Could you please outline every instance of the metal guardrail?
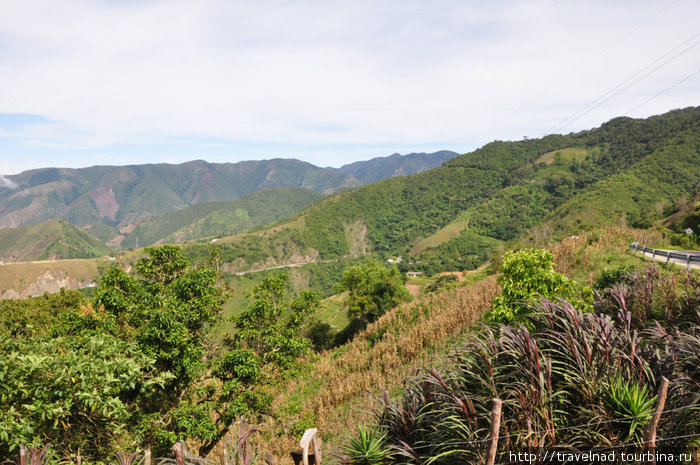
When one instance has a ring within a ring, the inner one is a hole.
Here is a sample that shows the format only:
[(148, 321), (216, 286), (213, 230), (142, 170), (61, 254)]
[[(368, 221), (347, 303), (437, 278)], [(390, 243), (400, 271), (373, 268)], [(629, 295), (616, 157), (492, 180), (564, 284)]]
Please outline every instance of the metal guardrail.
[(646, 256), (647, 253), (651, 254), (652, 261), (655, 261), (657, 257), (666, 259), (665, 263), (669, 263), (671, 259), (685, 261), (688, 271), (693, 263), (700, 264), (700, 252), (694, 253), (685, 253), (661, 250), (640, 246), (638, 242), (632, 242), (630, 245), (630, 250), (634, 252), (636, 256), (640, 250), (642, 252), (642, 256)]

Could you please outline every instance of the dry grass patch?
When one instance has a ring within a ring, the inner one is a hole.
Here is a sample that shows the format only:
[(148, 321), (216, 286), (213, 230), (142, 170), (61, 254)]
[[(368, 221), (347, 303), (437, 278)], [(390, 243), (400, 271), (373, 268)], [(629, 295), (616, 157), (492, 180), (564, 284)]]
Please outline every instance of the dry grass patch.
[(291, 426), (303, 416), (314, 419), (313, 426), (319, 428), (328, 446), (337, 447), (344, 439), (345, 432), (354, 430), (356, 422), (366, 420), (374, 398), (382, 389), (393, 391), (401, 388), (405, 380), (417, 368), (430, 363), (436, 354), (443, 353), (445, 348), (466, 330), (489, 308), (493, 297), (500, 291), (494, 276), (471, 285), (458, 288), (403, 305), (386, 314), (360, 334), (350, 343), (336, 350), (327, 352), (311, 363), (309, 374), (302, 379), (293, 379), (278, 388), (272, 408), (274, 412), (289, 411), (292, 403), (297, 405), (298, 415), (286, 418), (272, 417), (265, 422), (269, 440), (263, 447), (283, 463), (290, 463), (288, 453), (297, 446), (298, 438), (290, 433)]

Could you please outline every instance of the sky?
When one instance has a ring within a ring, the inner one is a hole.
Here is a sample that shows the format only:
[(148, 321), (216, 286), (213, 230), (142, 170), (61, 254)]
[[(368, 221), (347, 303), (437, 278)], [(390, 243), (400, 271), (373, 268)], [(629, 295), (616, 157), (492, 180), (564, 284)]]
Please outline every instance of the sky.
[(593, 128), (616, 116), (644, 117), (700, 104), (700, 5), (696, 0), (510, 1), (428, 0), (310, 0), (306, 1), (172, 0), (0, 0), (0, 176), (47, 166), (73, 167), (151, 163), (179, 163), (194, 159), (221, 162), (276, 158), (297, 158), (321, 166), (335, 166), (394, 153), (429, 152), (444, 149), (465, 153), (494, 140), (518, 140)]

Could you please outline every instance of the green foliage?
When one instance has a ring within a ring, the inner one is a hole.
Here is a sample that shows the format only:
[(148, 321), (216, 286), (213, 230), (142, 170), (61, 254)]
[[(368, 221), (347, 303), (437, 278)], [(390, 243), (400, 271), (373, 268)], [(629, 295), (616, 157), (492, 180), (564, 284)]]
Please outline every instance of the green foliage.
[(87, 303), (86, 299), (79, 292), (62, 289), (59, 293), (51, 294), (45, 294), (39, 297), (29, 297), (25, 299), (9, 300), (0, 300), (0, 338), (27, 337), (43, 336), (51, 333), (53, 325), (58, 317)]
[(525, 322), (525, 316), (530, 312), (527, 303), (542, 297), (552, 300), (559, 298), (572, 300), (585, 308), (590, 308), (592, 292), (589, 288), (580, 291), (575, 281), (554, 270), (553, 256), (550, 252), (540, 249), (527, 249), (506, 253), (499, 271), (503, 274), (497, 279), (503, 290), (494, 300), (488, 318), (492, 321), (507, 323), (514, 321)]
[(608, 289), (617, 284), (623, 284), (628, 283), (634, 272), (634, 270), (631, 266), (623, 265), (615, 268), (604, 268), (596, 279), (593, 286), (597, 290), (603, 290)]
[(302, 291), (297, 298), (290, 297), (288, 277), (285, 273), (262, 280), (248, 296), (254, 300), (247, 310), (237, 317), (235, 323), (238, 330), (237, 338), (244, 346), (253, 350), (266, 362), (272, 362), (284, 368), (290, 368), (296, 359), (310, 350), (310, 341), (299, 334), (301, 327), (321, 306), (317, 293), (308, 290)]
[(142, 353), (133, 342), (123, 341), (107, 334), (96, 335), (11, 339), (0, 341), (0, 429), (0, 452), (4, 455), (21, 443), (31, 443), (35, 441), (50, 442), (61, 450), (74, 450), (81, 446), (83, 451), (98, 455), (106, 455), (114, 445), (113, 439), (135, 421), (133, 408), (135, 400), (150, 395), (173, 377), (170, 373), (157, 373), (153, 359)]
[(261, 369), (261, 360), (253, 351), (244, 349), (235, 349), (227, 352), (216, 361), (213, 370), (213, 375), (223, 380), (237, 380), (242, 383), (249, 384), (253, 383), (259, 378)]
[(336, 338), (338, 334), (338, 330), (326, 322), (320, 321), (316, 321), (305, 330), (306, 337), (311, 341), (315, 350), (320, 352), (321, 351), (332, 348), (335, 344)]
[(89, 258), (105, 256), (111, 254), (111, 249), (98, 239), (63, 220), (51, 220), (38, 224), (27, 225), (14, 228), (0, 228), (0, 249), (3, 255), (2, 259), (12, 261), (25, 261), (55, 259)]
[(456, 287), (458, 283), (458, 277), (453, 274), (443, 274), (438, 276), (431, 282), (426, 286), (425, 291), (427, 293), (437, 293), (449, 289)]
[(617, 423), (624, 435), (626, 441), (630, 441), (637, 445), (642, 447), (642, 437), (643, 429), (650, 419), (653, 412), (656, 396), (652, 396), (650, 386), (642, 385), (633, 380), (624, 380), (617, 376), (607, 387), (602, 397), (604, 402), (614, 418), (618, 418)]
[(209, 413), (211, 408), (205, 403), (197, 404), (193, 404), (189, 402), (183, 402), (177, 408), (172, 411), (172, 425), (175, 432), (180, 438), (186, 438), (190, 437), (205, 441), (212, 441), (218, 437), (218, 429), (215, 423), (211, 418)]
[(387, 311), (402, 302), (408, 301), (412, 298), (404, 286), (404, 279), (396, 266), (386, 266), (375, 260), (369, 259), (362, 264), (349, 267), (345, 271), (337, 289), (339, 291), (348, 291), (347, 301), (349, 316), (370, 323), (376, 320)]
[(184, 256), (180, 248), (173, 245), (164, 245), (157, 247), (147, 247), (143, 250), (148, 256), (138, 260), (135, 266), (137, 273), (148, 281), (161, 284), (169, 284), (184, 272), (191, 264)]
[(200, 360), (203, 354), (203, 337), (208, 326), (217, 320), (225, 294), (216, 286), (217, 276), (213, 270), (193, 267), (178, 247), (169, 245), (144, 249), (148, 256), (138, 260), (135, 267), (142, 280), (134, 278), (115, 266), (108, 269), (95, 293), (94, 303), (96, 307), (102, 306), (119, 321), (119, 331), (124, 335), (135, 336), (143, 351), (153, 357), (160, 370), (175, 373), (180, 384), (185, 385), (197, 375), (202, 367)]
[(381, 434), (378, 430), (359, 424), (357, 436), (350, 436), (349, 443), (344, 447), (344, 452), (348, 457), (349, 463), (356, 465), (382, 465), (390, 462), (393, 458), (392, 449), (387, 446), (386, 441), (386, 434)]

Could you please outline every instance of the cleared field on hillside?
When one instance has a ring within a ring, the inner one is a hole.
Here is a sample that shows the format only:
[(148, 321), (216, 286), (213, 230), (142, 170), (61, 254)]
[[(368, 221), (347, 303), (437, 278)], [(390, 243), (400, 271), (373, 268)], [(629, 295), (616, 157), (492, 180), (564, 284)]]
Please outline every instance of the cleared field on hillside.
[(582, 147), (571, 147), (567, 148), (561, 149), (551, 151), (544, 154), (537, 159), (535, 163), (543, 163), (548, 165), (553, 163), (556, 159), (558, 154), (560, 157), (562, 162), (568, 162), (585, 157), (588, 152), (586, 148)]
[(13, 289), (21, 293), (48, 272), (53, 275), (64, 273), (75, 283), (75, 288), (84, 287), (89, 283), (96, 283), (99, 278), (100, 263), (109, 263), (103, 259), (69, 259), (67, 260), (47, 261), (8, 263), (0, 266), (0, 291), (5, 291), (9, 289)]

